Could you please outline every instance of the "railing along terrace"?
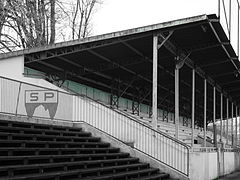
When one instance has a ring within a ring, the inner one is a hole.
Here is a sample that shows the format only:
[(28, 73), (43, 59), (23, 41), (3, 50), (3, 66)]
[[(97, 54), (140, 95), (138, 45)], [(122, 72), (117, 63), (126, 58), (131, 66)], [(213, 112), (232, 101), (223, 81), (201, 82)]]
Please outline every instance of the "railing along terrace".
[(95, 127), (121, 141), (127, 143), (131, 142), (135, 149), (166, 165), (187, 176), (189, 175), (189, 146), (161, 132), (157, 131), (135, 119), (131, 118), (120, 112), (113, 109), (86, 96), (68, 93), (61, 89), (49, 83), (48, 86), (53, 88), (47, 88), (26, 83), (10, 79), (4, 77), (0, 77), (0, 112), (7, 114), (40, 118), (45, 118), (74, 121), (74, 122), (83, 121)]

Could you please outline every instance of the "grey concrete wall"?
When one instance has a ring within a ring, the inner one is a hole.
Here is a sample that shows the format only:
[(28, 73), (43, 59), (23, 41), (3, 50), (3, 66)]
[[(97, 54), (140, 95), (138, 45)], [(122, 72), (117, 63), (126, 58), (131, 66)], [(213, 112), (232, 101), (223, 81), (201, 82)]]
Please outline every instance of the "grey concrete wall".
[(233, 172), (240, 169), (240, 153), (238, 152), (225, 152), (218, 150), (218, 152), (192, 152), (190, 155), (190, 179), (193, 180), (210, 180), (215, 179), (219, 177)]

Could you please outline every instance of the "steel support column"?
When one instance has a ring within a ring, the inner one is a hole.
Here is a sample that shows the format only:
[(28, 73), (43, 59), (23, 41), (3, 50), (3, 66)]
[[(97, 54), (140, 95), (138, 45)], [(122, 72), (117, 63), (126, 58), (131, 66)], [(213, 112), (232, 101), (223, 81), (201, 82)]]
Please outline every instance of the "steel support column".
[(208, 80), (204, 79), (204, 147), (206, 147), (206, 125), (207, 111), (207, 81)]
[(234, 124), (233, 126), (234, 122), (233, 117), (234, 109), (233, 111), (234, 106), (232, 102), (232, 109), (231, 107), (232, 112), (231, 115), (232, 113), (231, 124), (231, 128), (232, 142), (232, 146), (234, 146), (234, 132), (233, 128)]
[(216, 88), (214, 85), (213, 90), (213, 129), (214, 135), (213, 133), (214, 137), (214, 144), (216, 148), (217, 146), (217, 135), (216, 120)]
[(237, 120), (239, 128), (238, 126), (238, 135), (239, 147), (240, 145), (240, 129), (239, 118), (238, 117), (240, 112), (238, 108), (238, 115), (237, 116), (238, 120)]
[(237, 105), (236, 107), (235, 111), (236, 109), (235, 114), (235, 146), (237, 146), (238, 142), (238, 137), (237, 132), (238, 134), (238, 128), (237, 115)]
[(220, 112), (220, 141), (222, 142), (223, 133), (222, 130), (222, 125), (223, 121), (222, 123), (223, 119), (223, 94), (221, 91), (221, 99)]
[(192, 140), (191, 142), (192, 148), (194, 144), (194, 129), (195, 123), (194, 125), (195, 121), (195, 69), (193, 69), (192, 72), (192, 124), (191, 122), (192, 126), (191, 128), (192, 128), (191, 140)]
[(229, 130), (228, 132), (229, 125), (228, 121), (229, 117), (229, 100), (227, 97), (227, 101), (226, 104), (227, 102), (226, 107), (226, 125), (227, 123), (226, 127), (227, 126), (226, 133), (227, 141), (226, 139), (226, 144), (228, 144), (228, 140)]
[(178, 140), (179, 136), (179, 68), (175, 67), (175, 138), (177, 138)]
[(153, 81), (152, 85), (153, 83), (152, 92), (152, 127), (155, 129), (157, 129), (157, 87), (158, 81), (157, 76), (158, 72), (157, 74), (158, 62), (158, 36), (154, 35), (156, 36), (153, 36)]
[[(224, 119), (224, 109), (223, 111), (223, 118), (222, 122), (223, 120), (222, 127), (222, 134), (224, 138), (225, 136), (225, 125), (226, 121)], [(223, 98), (223, 107), (221, 108), (224, 108), (224, 95)]]
[(140, 103), (137, 101), (133, 101), (132, 104), (132, 114), (139, 116), (140, 112)]
[(111, 91), (110, 102), (111, 108), (117, 108), (118, 110), (119, 104), (119, 98), (120, 86), (119, 81), (113, 79), (112, 82), (111, 87)]

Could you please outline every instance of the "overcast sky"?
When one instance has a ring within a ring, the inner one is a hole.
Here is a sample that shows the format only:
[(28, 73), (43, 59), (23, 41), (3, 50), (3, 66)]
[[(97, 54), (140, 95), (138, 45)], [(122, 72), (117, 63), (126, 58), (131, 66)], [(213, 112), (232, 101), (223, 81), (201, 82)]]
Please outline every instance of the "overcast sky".
[(94, 35), (126, 29), (157, 23), (173, 20), (186, 17), (204, 14), (208, 14), (217, 13), (217, 4), (218, 0), (103, 0), (103, 3), (96, 13), (93, 19), (93, 26), (94, 24), (93, 33)]
[[(152, 24), (165, 22), (167, 21), (199, 15), (206, 14), (218, 14), (218, 0), (102, 0), (103, 4), (99, 7), (93, 18), (93, 35), (102, 34), (117, 31), (144, 26)], [(232, 0), (232, 11), (236, 13), (232, 15), (232, 21), (234, 25), (232, 25), (232, 44), (236, 51), (237, 48), (237, 14), (236, 14), (238, 5), (236, 0)], [(226, 32), (226, 22), (223, 15), (224, 15), (222, 4), (221, 5), (221, 23)], [(227, 0), (223, 2), (225, 2), (227, 14), (228, 14), (229, 4)]]

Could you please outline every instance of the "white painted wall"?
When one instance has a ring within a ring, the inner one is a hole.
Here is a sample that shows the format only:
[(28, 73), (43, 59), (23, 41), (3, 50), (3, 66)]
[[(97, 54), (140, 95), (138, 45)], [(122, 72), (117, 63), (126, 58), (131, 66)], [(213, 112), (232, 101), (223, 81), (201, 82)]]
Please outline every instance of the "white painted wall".
[(52, 89), (55, 89), (59, 91), (64, 91), (64, 90), (42, 79), (30, 78), (24, 77), (23, 72), (24, 74), (24, 56), (18, 56), (14, 57), (3, 59), (0, 60), (0, 76), (5, 77), (12, 79), (13, 79), (40, 86)]
[[(218, 152), (196, 152), (190, 153), (190, 180), (210, 180), (218, 178), (220, 176), (228, 174), (237, 170), (239, 170), (240, 166), (240, 153), (238, 152), (220, 152), (220, 150), (218, 154)], [(221, 166), (217, 164), (220, 162)]]
[(24, 71), (24, 56), (16, 56), (18, 57), (14, 57), (0, 60), (0, 76), (2, 76), (15, 79), (20, 80), (22, 79), (23, 75), (22, 75)]
[[(10, 58), (0, 60), (0, 76), (12, 79), (17, 81), (8, 80), (0, 77), (0, 112), (10, 113), (15, 114), (15, 113), (19, 114), (26, 115), (25, 102), (25, 90), (43, 90), (47, 88), (56, 90), (60, 92), (65, 92), (64, 90), (42, 79), (30, 78), (24, 77), (23, 72), (24, 74), (24, 56), (19, 56)], [(59, 96), (59, 100), (63, 103), (59, 103), (57, 111), (55, 118), (70, 120), (72, 120), (72, 96), (61, 93)], [(43, 106), (39, 106), (35, 111), (34, 116), (43, 117), (49, 117), (48, 113)], [(18, 81), (25, 82), (20, 85)], [(27, 82), (29, 84), (23, 84)], [(17, 98), (19, 100), (17, 103)], [(34, 87), (39, 86), (41, 87)]]

